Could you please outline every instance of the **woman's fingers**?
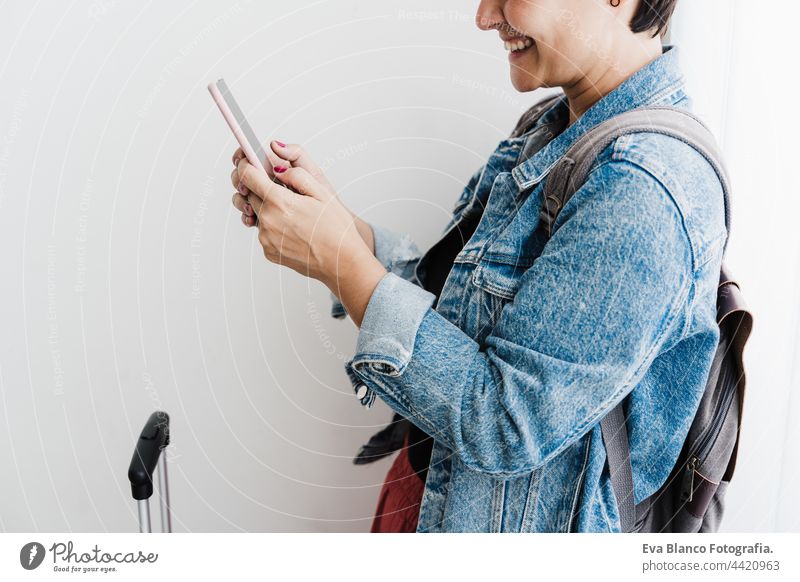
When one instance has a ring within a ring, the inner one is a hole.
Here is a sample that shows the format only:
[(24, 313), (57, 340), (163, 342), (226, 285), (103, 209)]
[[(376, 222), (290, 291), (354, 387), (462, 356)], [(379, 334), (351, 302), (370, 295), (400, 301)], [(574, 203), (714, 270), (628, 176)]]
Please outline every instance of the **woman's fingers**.
[[(242, 212), (241, 219), (245, 226), (251, 227), (256, 225), (258, 220), (255, 211), (247, 197), (243, 196), (238, 192), (233, 194), (232, 201), (236, 209)], [(258, 201), (260, 206), (260, 200), (255, 196), (250, 195)]]
[[(289, 201), (289, 197), (295, 195), (281, 185), (273, 181), (262, 171), (260, 171), (249, 163), (246, 158), (242, 158), (237, 167), (237, 178), (242, 187), (237, 188), (241, 193), (244, 186), (249, 191), (248, 196), (254, 196), (265, 202), (279, 206), (285, 206)], [(250, 202), (257, 214), (258, 210), (253, 203), (253, 199), (251, 197)]]
[(245, 196), (237, 192), (233, 194), (232, 200), (233, 204), (237, 210), (249, 216), (254, 216), (255, 212)]
[[(282, 163), (282, 160), (268, 148), (265, 150), (266, 158), (264, 165), (264, 168), (271, 179), (274, 179), (273, 167)], [(239, 162), (243, 159), (247, 159), (240, 146), (233, 154), (232, 159), (233, 164), (238, 167)], [(235, 182), (233, 186), (236, 186)]]
[(321, 185), (305, 168), (299, 167), (294, 167), (282, 169), (279, 165), (276, 169), (276, 176), (279, 181), (293, 190), (298, 193), (323, 201), (327, 200), (330, 196), (329, 190)]
[[(265, 168), (270, 179), (273, 183), (285, 185), (287, 188), (308, 196), (320, 199), (326, 199), (335, 194), (333, 188), (327, 180), (322, 170), (298, 144), (285, 144), (274, 139), (266, 150), (267, 162)], [(232, 160), (236, 167), (231, 173), (231, 183), (244, 198), (255, 193), (260, 199), (264, 196), (259, 192), (254, 192), (242, 175), (243, 169), (243, 162), (252, 167), (241, 148), (237, 148), (232, 156)], [(288, 171), (294, 169), (302, 169), (300, 173)], [(280, 200), (280, 194), (276, 194), (277, 198), (273, 202)], [(320, 184), (326, 188), (327, 192), (320, 188)], [(264, 183), (265, 191), (270, 189)], [(280, 171), (275, 171), (276, 166)]]
[(292, 167), (297, 167), (305, 169), (309, 174), (320, 182), (333, 189), (331, 184), (327, 180), (322, 170), (300, 145), (296, 144), (284, 144), (276, 140), (272, 140), (269, 145), (272, 151), (285, 161), (290, 163)]
[(242, 182), (237, 168), (232, 171), (230, 176), (233, 187), (244, 196), (247, 196), (250, 192), (246, 186)]
[(265, 200), (263, 200), (253, 193), (245, 197), (245, 201), (249, 206), (253, 212), (252, 216), (256, 219), (262, 211), (262, 207), (267, 204)]
[(276, 166), (286, 165), (284, 161), (278, 156), (268, 148), (266, 148), (267, 163), (266, 166), (270, 178), (274, 180), (275, 177), (274, 168)]
[(237, 148), (232, 157), (232, 161), (234, 166), (237, 166), (240, 159), (244, 157), (245, 157), (241, 147)]

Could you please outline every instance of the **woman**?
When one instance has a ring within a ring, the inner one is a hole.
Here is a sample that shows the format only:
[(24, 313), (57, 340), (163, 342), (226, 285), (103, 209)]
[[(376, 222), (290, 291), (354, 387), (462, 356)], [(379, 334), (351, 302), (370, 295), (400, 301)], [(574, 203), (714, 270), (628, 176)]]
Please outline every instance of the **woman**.
[(681, 141), (652, 132), (621, 136), (598, 156), (585, 183), (563, 209), (546, 244), (536, 233), (542, 192), (549, 171), (579, 136), (603, 121), (637, 106), (660, 104), (689, 108), (675, 48), (662, 48), (661, 37), (677, 0), (482, 0), (476, 20), (482, 30), (495, 31), (508, 51), (512, 83), (520, 93), (543, 87), (562, 87), (564, 94), (527, 133), (501, 141), (485, 165), (474, 174), (456, 203), (450, 226), (479, 207), (484, 215), (452, 266), (438, 297), (417, 284), (425, 261), (405, 237), (364, 223), (345, 208), (320, 170), (298, 146), (271, 141), (275, 183), (257, 173), (237, 151), (232, 179), (239, 191), (233, 198), (247, 226), (257, 225), (266, 257), (325, 283), (360, 329), (355, 356), (345, 367), (363, 404), (377, 396), (434, 439), (415, 531), (620, 531), (620, 519), (606, 464), (599, 419), (625, 397), (636, 504), (658, 490), (673, 468), (703, 390), (718, 336), (714, 299), (726, 232), (721, 184), (707, 160)]

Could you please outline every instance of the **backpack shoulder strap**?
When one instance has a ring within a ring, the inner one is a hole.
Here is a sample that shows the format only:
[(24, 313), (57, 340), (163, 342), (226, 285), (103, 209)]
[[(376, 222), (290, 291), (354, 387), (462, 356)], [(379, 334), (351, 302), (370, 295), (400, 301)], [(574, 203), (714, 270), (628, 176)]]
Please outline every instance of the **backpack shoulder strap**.
[[(540, 219), (547, 239), (551, 236), (554, 223), (560, 211), (585, 181), (596, 157), (619, 136), (640, 132), (654, 132), (680, 139), (692, 147), (706, 158), (717, 174), (721, 183), (724, 197), (726, 230), (730, 233), (729, 185), (726, 172), (713, 136), (704, 124), (696, 117), (687, 111), (672, 107), (653, 106), (634, 109), (614, 117), (598, 125), (576, 141), (551, 171), (544, 187), (543, 202)], [(622, 532), (631, 532), (636, 524), (636, 511), (630, 454), (623, 404), (624, 398), (601, 421), (601, 431), (606, 450), (609, 473), (619, 512)]]
[(664, 106), (651, 106), (634, 109), (613, 117), (590, 130), (575, 142), (552, 170), (545, 184), (540, 218), (548, 238), (559, 212), (585, 181), (596, 157), (617, 138), (628, 134), (644, 132), (663, 134), (683, 141), (703, 155), (718, 175), (723, 190), (726, 228), (730, 234), (730, 223), (729, 180), (714, 137), (701, 120), (686, 110)]

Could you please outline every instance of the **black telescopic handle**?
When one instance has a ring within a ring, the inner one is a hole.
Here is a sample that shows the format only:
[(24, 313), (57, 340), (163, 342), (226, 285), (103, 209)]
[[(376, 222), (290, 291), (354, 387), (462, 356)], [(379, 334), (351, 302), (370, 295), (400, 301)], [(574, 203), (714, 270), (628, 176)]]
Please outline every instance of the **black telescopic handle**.
[(152, 475), (156, 468), (162, 450), (169, 445), (169, 415), (162, 411), (153, 412), (144, 427), (136, 444), (128, 472), (128, 477), (131, 484), (132, 495), (134, 499), (139, 500), (149, 499), (153, 493)]

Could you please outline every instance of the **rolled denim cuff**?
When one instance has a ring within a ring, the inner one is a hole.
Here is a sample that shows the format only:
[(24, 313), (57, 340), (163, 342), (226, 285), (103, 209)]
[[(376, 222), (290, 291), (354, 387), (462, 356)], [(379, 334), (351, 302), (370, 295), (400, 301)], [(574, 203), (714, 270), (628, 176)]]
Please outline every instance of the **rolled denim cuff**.
[(375, 397), (374, 392), (359, 379), (354, 370), (367, 377), (374, 373), (395, 376), (400, 375), (412, 357), (417, 331), (423, 319), (435, 300), (435, 296), (422, 288), (394, 274), (389, 271), (380, 281), (373, 292), (364, 315), (357, 340), (355, 356), (346, 365), (346, 370), (354, 386), (356, 393), (364, 405), (371, 406)]

